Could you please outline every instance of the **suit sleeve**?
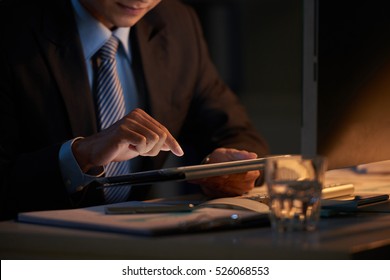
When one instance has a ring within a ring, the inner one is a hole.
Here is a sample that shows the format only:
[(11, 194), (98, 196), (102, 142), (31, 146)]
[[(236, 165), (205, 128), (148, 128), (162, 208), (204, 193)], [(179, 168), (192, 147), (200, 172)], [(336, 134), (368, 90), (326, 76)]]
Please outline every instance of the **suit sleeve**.
[[(15, 218), (18, 212), (35, 210), (64, 208), (71, 206), (71, 200), (62, 181), (58, 161), (58, 156), (61, 143), (47, 140), (53, 134), (44, 130), (40, 120), (46, 118), (35, 109), (45, 102), (39, 98), (39, 93), (44, 91), (45, 85), (42, 81), (45, 71), (42, 66), (40, 71), (33, 71), (36, 75), (28, 75), (29, 69), (33, 65), (44, 65), (38, 55), (31, 55), (31, 61), (24, 59), (23, 54), (26, 58), (35, 48), (29, 37), (31, 33), (27, 28), (21, 29), (16, 21), (22, 26), (24, 14), (16, 16), (20, 11), (15, 11), (1, 7), (0, 19), (0, 37), (5, 40), (10, 40), (11, 44), (0, 44), (0, 170), (0, 219)], [(36, 85), (42, 85), (36, 87), (31, 85), (30, 81), (35, 81)], [(20, 33), (11, 30), (10, 26), (14, 26)], [(19, 40), (23, 40), (24, 45), (20, 44)], [(42, 72), (42, 76), (38, 75)]]

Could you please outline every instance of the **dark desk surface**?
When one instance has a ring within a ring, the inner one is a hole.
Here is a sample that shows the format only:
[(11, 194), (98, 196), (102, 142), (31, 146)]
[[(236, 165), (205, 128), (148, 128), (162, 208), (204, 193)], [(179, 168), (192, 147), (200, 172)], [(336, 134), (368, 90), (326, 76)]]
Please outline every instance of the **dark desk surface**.
[[(168, 259), (276, 259), (390, 259), (390, 213), (361, 213), (351, 216), (321, 218), (318, 230), (314, 232), (295, 232), (282, 235), (272, 232), (270, 227), (263, 227), (207, 232), (156, 237), (144, 237), (122, 234), (73, 229), (18, 223), (12, 221), (0, 222), (0, 259)], [(352, 182), (355, 186), (355, 191), (362, 192), (390, 193), (390, 175), (357, 174), (347, 169), (327, 173), (327, 182)]]
[(269, 227), (264, 227), (218, 231), (156, 237), (143, 237), (121, 234), (72, 229), (27, 224), (8, 221), (0, 223), (0, 253), (1, 259), (207, 259), (325, 259), (390, 259), (390, 214), (365, 213), (347, 217), (321, 219), (317, 232), (295, 232), (282, 235), (272, 232)]

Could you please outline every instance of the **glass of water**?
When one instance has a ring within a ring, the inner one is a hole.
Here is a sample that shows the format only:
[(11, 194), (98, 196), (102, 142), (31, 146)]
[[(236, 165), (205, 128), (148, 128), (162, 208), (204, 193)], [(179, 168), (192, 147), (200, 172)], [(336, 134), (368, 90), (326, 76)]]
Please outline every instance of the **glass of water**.
[(270, 200), (270, 217), (272, 227), (279, 232), (300, 230), (309, 231), (315, 230), (319, 219), (321, 204), (321, 195), (327, 163), (325, 158), (320, 156), (310, 156), (293, 155), (289, 157), (278, 157), (266, 159), (265, 177), (268, 193)]

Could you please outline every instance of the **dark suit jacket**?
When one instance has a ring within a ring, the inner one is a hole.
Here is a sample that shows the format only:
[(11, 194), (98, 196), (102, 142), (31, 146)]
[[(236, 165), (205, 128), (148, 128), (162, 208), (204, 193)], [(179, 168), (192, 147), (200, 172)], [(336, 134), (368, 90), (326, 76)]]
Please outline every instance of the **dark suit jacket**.
[[(69, 196), (62, 181), (58, 161), (58, 153), (63, 142), (78, 136), (87, 136), (97, 132), (94, 104), (88, 81), (84, 60), (70, 1), (58, 0), (54, 1), (22, 1), (16, 5), (2, 5), (0, 13), (0, 67), (0, 158), (1, 214), (2, 218), (11, 217), (21, 211), (68, 208), (102, 203), (100, 194), (93, 192), (77, 197)], [(254, 129), (238, 100), (219, 77), (209, 57), (198, 20), (192, 9), (175, 0), (164, 0), (131, 29), (131, 36), (134, 60), (133, 66), (143, 108), (156, 119), (167, 127), (183, 146), (187, 155), (195, 155), (199, 157), (187, 163), (194, 163), (217, 147), (224, 146), (254, 151), (261, 155), (267, 153), (267, 146)], [(154, 158), (142, 158), (139, 170), (161, 168), (167, 156), (166, 151)]]

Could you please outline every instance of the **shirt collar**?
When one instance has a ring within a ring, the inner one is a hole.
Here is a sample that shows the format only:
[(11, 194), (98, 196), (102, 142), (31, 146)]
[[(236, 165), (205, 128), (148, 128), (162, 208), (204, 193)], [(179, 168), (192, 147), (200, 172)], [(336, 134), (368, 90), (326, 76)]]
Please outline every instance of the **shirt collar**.
[(106, 27), (100, 22), (97, 20), (80, 4), (79, 0), (71, 0), (75, 11), (76, 19), (84, 55), (86, 60), (90, 60), (95, 53), (100, 49), (111, 36), (113, 34), (117, 38), (118, 38), (123, 47), (127, 58), (131, 61), (131, 58), (129, 46), (129, 39), (130, 27), (124, 28), (117, 28), (116, 30), (112, 31)]

